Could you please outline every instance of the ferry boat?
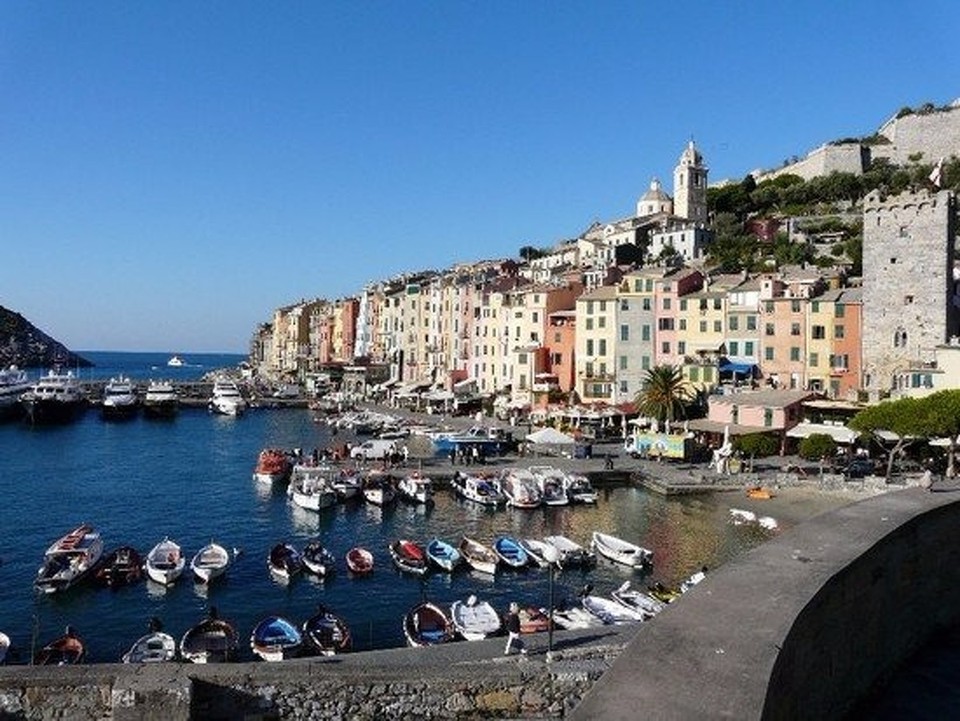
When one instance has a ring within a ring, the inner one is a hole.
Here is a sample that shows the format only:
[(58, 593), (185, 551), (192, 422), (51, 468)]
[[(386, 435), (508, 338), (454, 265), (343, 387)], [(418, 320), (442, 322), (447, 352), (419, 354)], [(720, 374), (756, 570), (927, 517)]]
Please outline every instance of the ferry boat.
[(134, 385), (129, 378), (122, 376), (110, 378), (105, 386), (101, 403), (101, 414), (104, 419), (124, 419), (132, 417), (136, 412), (139, 404)]
[(143, 403), (144, 416), (155, 418), (171, 418), (178, 413), (180, 405), (179, 396), (171, 382), (164, 380), (151, 380), (144, 396)]
[(236, 383), (227, 379), (218, 379), (214, 384), (211, 398), (209, 400), (209, 410), (215, 413), (231, 416), (240, 416), (245, 412), (248, 406), (247, 402), (243, 397)]
[(20, 402), (20, 397), (32, 387), (25, 370), (19, 369), (16, 365), (12, 365), (8, 368), (0, 370), (0, 420), (15, 418), (23, 414), (24, 408)]
[(21, 401), (26, 411), (28, 419), (32, 424), (65, 423), (73, 421), (84, 407), (86, 400), (83, 394), (78, 380), (71, 371), (62, 372), (58, 369), (52, 369), (21, 397)]

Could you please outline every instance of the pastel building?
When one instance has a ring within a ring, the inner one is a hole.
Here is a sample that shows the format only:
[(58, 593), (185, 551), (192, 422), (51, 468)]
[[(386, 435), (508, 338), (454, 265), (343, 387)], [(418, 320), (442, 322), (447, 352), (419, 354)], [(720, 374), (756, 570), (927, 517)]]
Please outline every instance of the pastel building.
[(611, 402), (615, 399), (616, 363), (616, 324), (617, 288), (613, 286), (603, 286), (580, 296), (577, 300), (576, 307), (577, 316), (576, 357), (577, 379), (576, 392), (584, 403), (600, 402)]

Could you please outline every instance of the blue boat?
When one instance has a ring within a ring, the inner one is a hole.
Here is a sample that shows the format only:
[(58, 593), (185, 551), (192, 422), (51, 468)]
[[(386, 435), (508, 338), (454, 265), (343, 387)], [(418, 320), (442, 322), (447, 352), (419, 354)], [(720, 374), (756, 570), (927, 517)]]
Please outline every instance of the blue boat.
[(427, 544), (426, 551), (429, 561), (439, 568), (444, 571), (451, 572), (461, 563), (462, 557), (458, 549), (447, 542), (438, 538), (434, 538)]
[(478, 426), (474, 426), (465, 431), (443, 432), (435, 434), (431, 437), (436, 455), (447, 455), (452, 452), (459, 451), (470, 453), (475, 449), (480, 457), (484, 458), (502, 455), (512, 449), (512, 435), (498, 428)]
[(518, 540), (508, 536), (501, 536), (494, 539), (493, 546), (494, 551), (502, 562), (507, 566), (513, 568), (522, 568), (528, 565), (530, 561), (529, 556)]
[(250, 641), (252, 651), (258, 656), (267, 661), (280, 661), (297, 655), (302, 644), (302, 635), (299, 629), (289, 621), (279, 616), (268, 616), (259, 622), (253, 630)]

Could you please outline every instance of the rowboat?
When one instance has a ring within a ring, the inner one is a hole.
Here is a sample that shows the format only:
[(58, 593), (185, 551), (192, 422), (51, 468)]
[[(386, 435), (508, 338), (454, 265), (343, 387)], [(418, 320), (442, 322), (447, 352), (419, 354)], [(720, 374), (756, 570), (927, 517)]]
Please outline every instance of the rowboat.
[(491, 548), (471, 538), (464, 536), (459, 545), (459, 551), (470, 567), (478, 571), (489, 574), (495, 574), (498, 561), (498, 557)]
[(336, 563), (334, 555), (325, 547), (319, 539), (311, 540), (305, 547), (302, 556), (304, 568), (309, 572), (320, 577), (331, 575), (334, 571)]
[(582, 546), (563, 535), (552, 535), (544, 538), (543, 540), (554, 547), (559, 554), (558, 565), (563, 568), (570, 567), (584, 567), (593, 565), (596, 561), (595, 554)]
[(611, 597), (617, 602), (633, 610), (641, 613), (647, 618), (651, 618), (661, 612), (665, 605), (660, 601), (641, 591), (631, 588), (629, 581), (626, 581), (618, 588), (611, 593)]
[(502, 624), (499, 616), (491, 604), (486, 601), (478, 601), (475, 595), (470, 595), (467, 599), (454, 601), (451, 607), (451, 617), (454, 628), (467, 641), (481, 640), (496, 633), (500, 630)]
[(500, 560), (507, 566), (511, 568), (521, 568), (525, 567), (529, 564), (530, 560), (529, 556), (518, 540), (508, 536), (498, 536), (493, 543), (493, 549)]
[(184, 660), (196, 663), (214, 663), (231, 661), (235, 657), (238, 646), (238, 635), (232, 624), (225, 620), (219, 618), (215, 608), (211, 608), (208, 617), (185, 632), (180, 643), (181, 655)]
[(403, 621), (403, 631), (408, 644), (413, 647), (420, 647), (441, 644), (453, 640), (455, 632), (452, 623), (440, 607), (430, 602), (422, 602), (410, 609), (405, 615)]
[(567, 630), (590, 628), (604, 625), (603, 621), (582, 607), (572, 606), (568, 608), (553, 610), (553, 620), (557, 627)]
[(371, 552), (361, 547), (354, 547), (349, 550), (346, 555), (346, 563), (349, 571), (355, 574), (360, 575), (368, 574), (372, 572), (374, 568), (374, 558)]
[(302, 628), (303, 636), (312, 648), (322, 655), (329, 656), (349, 650), (352, 642), (351, 635), (349, 627), (344, 619), (320, 605), (317, 612), (304, 623)]
[(390, 544), (389, 549), (392, 559), (399, 570), (417, 575), (424, 575), (428, 568), (427, 557), (423, 547), (413, 541), (406, 539), (399, 539)]
[(551, 554), (556, 552), (549, 544), (542, 540), (530, 538), (525, 538), (518, 541), (520, 545), (527, 554), (528, 558), (540, 567), (546, 567), (552, 564), (547, 559)]
[(71, 626), (67, 626), (64, 635), (50, 642), (44, 646), (34, 655), (33, 665), (75, 665), (83, 662), (85, 655), (85, 647), (83, 642)]
[(175, 542), (165, 537), (162, 541), (155, 545), (146, 556), (145, 566), (148, 577), (158, 583), (168, 585), (175, 583), (182, 573), (186, 565), (186, 561), (181, 551), (181, 547)]
[(442, 570), (448, 572), (452, 572), (463, 560), (460, 552), (451, 544), (439, 538), (433, 538), (427, 545), (425, 550), (429, 561)]
[(3, 664), (9, 651), (11, 645), (11, 641), (9, 637), (6, 633), (0, 632), (0, 664)]
[(550, 626), (550, 619), (544, 609), (533, 607), (520, 608), (519, 614), (520, 624), (520, 632), (524, 634), (529, 633), (537, 633), (549, 630)]
[(78, 583), (95, 569), (101, 558), (103, 551), (103, 544), (100, 534), (89, 524), (82, 524), (57, 540), (46, 550), (42, 564), (37, 572), (34, 584), (36, 589), (48, 594), (66, 590)]
[(643, 621), (647, 615), (622, 604), (613, 599), (586, 594), (581, 599), (583, 607), (606, 624), (614, 624)]
[(227, 571), (231, 561), (230, 553), (222, 546), (212, 541), (194, 555), (191, 561), (190, 566), (196, 580), (202, 583), (208, 583), (221, 576)]
[(681, 590), (667, 587), (662, 582), (658, 582), (647, 587), (648, 591), (651, 596), (661, 602), (667, 604), (671, 603), (681, 595)]
[(118, 588), (122, 586), (134, 583), (141, 578), (143, 570), (143, 559), (137, 550), (129, 546), (122, 546), (113, 550), (105, 556), (97, 566), (94, 572), (94, 582), (112, 588)]
[(257, 623), (252, 632), (250, 640), (250, 645), (253, 653), (266, 661), (280, 661), (294, 657), (298, 654), (302, 643), (302, 635), (299, 629), (288, 620), (280, 616), (268, 616)]
[(302, 555), (295, 547), (288, 543), (279, 543), (272, 547), (268, 557), (268, 567), (272, 575), (283, 581), (289, 581), (302, 571), (303, 566)]
[(596, 553), (614, 562), (629, 566), (633, 568), (642, 568), (652, 564), (653, 552), (638, 545), (605, 533), (593, 531), (591, 545)]
[(173, 637), (162, 631), (162, 625), (157, 617), (150, 621), (149, 632), (139, 638), (121, 658), (122, 663), (152, 663), (174, 661), (177, 649), (176, 641)]

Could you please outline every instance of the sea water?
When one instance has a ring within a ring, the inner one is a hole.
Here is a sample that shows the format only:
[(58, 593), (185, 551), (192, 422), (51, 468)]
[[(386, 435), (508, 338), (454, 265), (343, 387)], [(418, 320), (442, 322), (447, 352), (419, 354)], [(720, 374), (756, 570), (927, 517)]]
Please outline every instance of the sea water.
[[(0, 628), (14, 643), (13, 660), (28, 661), (31, 648), (57, 637), (69, 623), (86, 640), (90, 662), (115, 662), (143, 632), (154, 615), (176, 639), (213, 608), (236, 625), (244, 645), (257, 621), (268, 614), (280, 614), (299, 624), (321, 603), (345, 617), (352, 629), (357, 650), (403, 645), (402, 616), (425, 597), (444, 606), (473, 594), (502, 610), (512, 601), (539, 606), (548, 605), (549, 575), (545, 570), (503, 571), (492, 577), (472, 572), (433, 573), (422, 579), (401, 575), (391, 564), (387, 546), (398, 537), (426, 542), (435, 535), (455, 543), (463, 533), (489, 543), (499, 534), (537, 538), (560, 533), (586, 545), (593, 529), (615, 534), (654, 549), (655, 563), (651, 576), (602, 561), (590, 571), (566, 570), (557, 575), (553, 594), (558, 603), (574, 603), (585, 584), (605, 595), (628, 579), (638, 588), (658, 579), (672, 585), (705, 564), (713, 568), (768, 537), (756, 527), (729, 525), (726, 502), (712, 495), (670, 500), (631, 486), (602, 489), (598, 505), (490, 511), (457, 499), (447, 490), (439, 490), (431, 507), (404, 505), (380, 508), (358, 501), (316, 513), (293, 506), (282, 487), (271, 488), (251, 477), (258, 453), (263, 447), (322, 449), (331, 442), (330, 430), (304, 409), (253, 409), (240, 419), (211, 415), (204, 410), (184, 408), (172, 422), (136, 418), (123, 422), (107, 422), (92, 408), (72, 425), (36, 428), (21, 422), (0, 424), (0, 493), (6, 518), (0, 533), (0, 567), (4, 580), (0, 603)], [(166, 536), (180, 543), (188, 557), (212, 539), (236, 553), (227, 575), (207, 587), (194, 583), (188, 571), (169, 589), (145, 581), (113, 591), (83, 585), (54, 596), (37, 594), (31, 585), (47, 546), (82, 522), (92, 523), (103, 535), (106, 550), (131, 544), (143, 554)], [(285, 586), (273, 580), (267, 568), (267, 552), (276, 543), (287, 540), (301, 547), (319, 536), (339, 559), (335, 575), (322, 581), (304, 575)], [(166, 355), (111, 354), (111, 362), (92, 370), (141, 378), (156, 377), (155, 364), (167, 378)], [(346, 569), (344, 555), (355, 544), (372, 550), (377, 565), (371, 577), (353, 578)], [(214, 358), (181, 354), (203, 368), (217, 368)], [(252, 657), (246, 644), (240, 656)]]

